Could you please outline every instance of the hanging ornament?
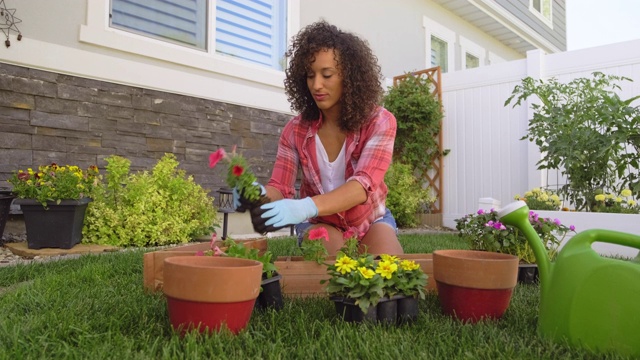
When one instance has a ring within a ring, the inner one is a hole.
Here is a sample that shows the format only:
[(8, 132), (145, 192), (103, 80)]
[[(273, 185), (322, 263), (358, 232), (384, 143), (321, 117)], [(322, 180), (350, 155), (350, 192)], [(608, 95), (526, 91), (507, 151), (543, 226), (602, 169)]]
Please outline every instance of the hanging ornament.
[(22, 40), (22, 35), (20, 31), (16, 25), (23, 21), (15, 16), (16, 9), (8, 9), (5, 3), (5, 0), (0, 0), (0, 29), (6, 37), (5, 46), (8, 48), (11, 44), (9, 36), (12, 31), (18, 34), (17, 36), (17, 40), (20, 41)]

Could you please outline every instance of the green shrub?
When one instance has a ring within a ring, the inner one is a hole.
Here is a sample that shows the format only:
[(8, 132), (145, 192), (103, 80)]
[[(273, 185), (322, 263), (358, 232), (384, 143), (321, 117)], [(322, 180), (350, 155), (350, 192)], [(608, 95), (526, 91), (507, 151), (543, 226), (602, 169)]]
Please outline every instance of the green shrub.
[(386, 201), (386, 205), (392, 213), (399, 227), (412, 227), (417, 225), (416, 213), (426, 204), (430, 204), (435, 200), (431, 194), (430, 189), (423, 189), (421, 185), (413, 173), (413, 168), (409, 165), (397, 162), (393, 162), (389, 168), (385, 176), (385, 182), (389, 189)]
[(441, 130), (440, 125), (443, 116), (443, 112), (437, 96), (433, 94), (434, 85), (429, 78), (422, 76), (416, 76), (409, 75), (395, 86), (390, 88), (384, 99), (383, 104), (386, 109), (393, 113), (397, 120), (397, 132), (394, 147), (394, 159), (406, 164), (410, 164), (413, 168), (425, 173), (431, 168), (431, 160), (445, 154), (449, 151), (440, 152), (437, 136)]
[(119, 156), (111, 156), (107, 158), (106, 181), (95, 188), (92, 194), (93, 202), (88, 206), (83, 233), (83, 242), (119, 246), (154, 246), (189, 242), (195, 237), (210, 233), (213, 229), (217, 213), (212, 199), (204, 189), (182, 170), (177, 170), (178, 162), (173, 154), (165, 154), (154, 167), (151, 172), (145, 171), (130, 174), (130, 160)]

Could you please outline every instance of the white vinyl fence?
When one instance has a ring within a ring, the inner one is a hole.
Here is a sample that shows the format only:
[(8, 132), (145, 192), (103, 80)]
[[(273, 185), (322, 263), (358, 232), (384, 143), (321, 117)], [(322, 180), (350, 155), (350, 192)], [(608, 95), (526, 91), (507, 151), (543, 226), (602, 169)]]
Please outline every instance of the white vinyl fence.
[[(510, 105), (505, 108), (504, 103), (523, 78), (530, 76), (536, 79), (547, 79), (553, 77), (564, 83), (579, 77), (591, 77), (591, 73), (596, 71), (631, 78), (634, 82), (621, 82), (622, 90), (617, 93), (624, 99), (640, 94), (640, 40), (560, 53), (547, 55), (538, 50), (530, 51), (526, 59), (507, 62), (484, 67), (444, 74), (442, 78), (443, 103), (445, 114), (443, 122), (443, 148), (452, 150), (443, 160), (443, 225), (455, 229), (455, 219), (478, 210), (479, 198), (493, 198), (505, 205), (512, 201), (515, 195), (540, 186), (553, 185), (558, 184), (557, 175), (536, 170), (536, 164), (540, 157), (540, 153), (536, 145), (520, 138), (525, 135), (528, 122), (533, 116), (529, 103), (514, 108)], [(528, 101), (538, 101), (533, 96)]]

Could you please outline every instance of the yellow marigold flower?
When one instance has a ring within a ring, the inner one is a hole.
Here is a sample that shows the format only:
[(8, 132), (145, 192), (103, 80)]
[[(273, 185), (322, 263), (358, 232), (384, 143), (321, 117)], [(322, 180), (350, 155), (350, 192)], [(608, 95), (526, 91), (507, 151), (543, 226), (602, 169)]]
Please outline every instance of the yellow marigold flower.
[(397, 256), (394, 256), (386, 254), (379, 255), (383, 261), (390, 262), (395, 262), (399, 260)]
[(636, 204), (637, 203), (633, 200), (629, 200), (628, 203), (629, 206), (635, 206)]
[(529, 197), (533, 195), (534, 194), (530, 191), (526, 191), (528, 192), (525, 192), (524, 196), (527, 197)]
[(631, 190), (627, 189), (623, 189), (625, 190), (622, 190), (621, 195), (624, 197), (628, 197), (632, 195), (632, 194)]
[(27, 171), (29, 175), (33, 175), (34, 173), (33, 169), (32, 168), (28, 168)]
[(606, 197), (605, 196), (604, 194), (599, 194), (595, 196), (595, 200), (598, 201), (604, 201)]
[(408, 271), (412, 271), (417, 269), (421, 267), (414, 261), (410, 260), (403, 260), (400, 262), (400, 266), (403, 270)]
[(543, 194), (540, 196), (541, 200), (547, 202), (545, 201), (549, 200), (549, 196), (547, 194)]
[(559, 201), (560, 201), (560, 199), (558, 195), (554, 194), (550, 197), (554, 202)]
[(621, 203), (623, 199), (621, 198), (623, 197), (616, 197), (615, 200), (615, 202), (620, 203)]
[(395, 262), (381, 261), (380, 261), (377, 268), (375, 272), (379, 274), (384, 278), (389, 279), (391, 279), (392, 275), (397, 271), (398, 266)]
[(607, 199), (613, 199), (615, 197), (614, 194), (610, 193), (607, 193), (606, 196)]
[(519, 200), (520, 199), (520, 195), (518, 194), (516, 194), (514, 198), (515, 200)]
[(354, 260), (347, 256), (344, 256), (336, 260), (335, 265), (338, 271), (342, 274), (344, 274), (349, 273), (355, 269), (358, 263), (356, 260)]
[(371, 269), (369, 269), (365, 267), (359, 267), (358, 269), (359, 271), (365, 279), (371, 279), (375, 274), (375, 272)]

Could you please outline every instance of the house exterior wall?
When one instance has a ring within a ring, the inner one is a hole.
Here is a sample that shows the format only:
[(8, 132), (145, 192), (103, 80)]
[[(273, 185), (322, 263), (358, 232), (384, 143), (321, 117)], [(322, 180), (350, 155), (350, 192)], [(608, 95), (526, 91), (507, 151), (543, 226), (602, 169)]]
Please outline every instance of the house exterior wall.
[(540, 18), (530, 11), (529, 7), (531, 0), (496, 0), (497, 3), (526, 24), (537, 33), (542, 35), (551, 42), (555, 46), (563, 51), (566, 51), (567, 38), (566, 35), (566, 1), (553, 0), (552, 5), (552, 27), (544, 23)]
[(149, 169), (166, 153), (175, 153), (181, 167), (199, 183), (212, 192), (225, 185), (220, 171), (208, 169), (208, 155), (220, 146), (229, 150), (236, 144), (252, 162), (252, 168), (263, 183), (270, 176), (271, 164), (276, 153), (280, 130), (291, 116), (287, 114), (274, 112), (199, 98), (140, 88), (0, 63), (0, 184), (8, 185), (5, 181), (15, 170), (53, 163), (76, 165), (86, 168), (91, 165), (106, 166), (105, 157), (113, 154), (123, 156), (132, 161), (132, 170)]
[(455, 34), (454, 55), (456, 71), (462, 68), (461, 57), (460, 38), (463, 37), (484, 48), (487, 53), (491, 53), (502, 61), (521, 59), (522, 55), (504, 45), (463, 20), (451, 12), (430, 1), (416, 0), (353, 0), (347, 1), (327, 0), (322, 2), (314, 1), (301, 1), (300, 6), (300, 27), (308, 25), (322, 18), (346, 31), (354, 32), (368, 41), (379, 60), (384, 76), (389, 79), (407, 72), (430, 68), (427, 39), (425, 25), (434, 22), (449, 29)]

